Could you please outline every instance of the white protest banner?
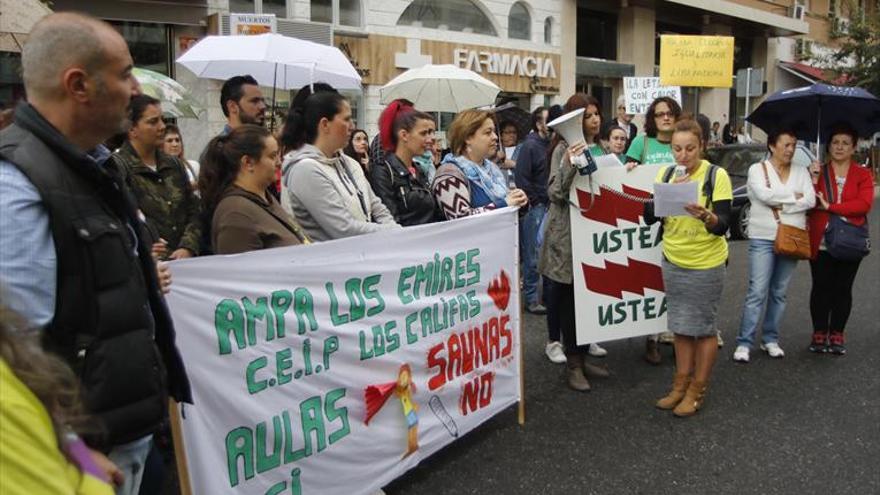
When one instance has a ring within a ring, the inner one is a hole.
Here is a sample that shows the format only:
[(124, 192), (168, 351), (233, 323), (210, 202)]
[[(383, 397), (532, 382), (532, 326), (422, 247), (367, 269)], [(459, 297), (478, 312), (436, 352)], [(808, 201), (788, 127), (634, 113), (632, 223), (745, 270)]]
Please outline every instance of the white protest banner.
[(624, 93), (626, 104), (626, 112), (629, 114), (645, 114), (652, 101), (659, 97), (663, 96), (672, 97), (681, 107), (682, 103), (681, 89), (680, 86), (661, 86), (659, 77), (624, 77)]
[(184, 405), (180, 417), (193, 494), (251, 494), (342, 495), (371, 494), (446, 445), (454, 441), (520, 399), (520, 338), (517, 210), (510, 208), (454, 221), (317, 244), (173, 262), (174, 284), (168, 299), (183, 356), (193, 387), (194, 405)]
[(644, 199), (651, 194), (655, 177), (662, 166), (644, 165), (627, 172), (625, 167), (601, 168), (592, 175), (592, 191), (590, 177), (577, 177), (571, 190), (570, 199), (572, 206), (570, 218), (572, 237), (573, 266), (578, 344), (594, 343), (666, 331), (666, 307), (661, 268), (660, 222), (650, 226), (644, 223), (643, 215)]

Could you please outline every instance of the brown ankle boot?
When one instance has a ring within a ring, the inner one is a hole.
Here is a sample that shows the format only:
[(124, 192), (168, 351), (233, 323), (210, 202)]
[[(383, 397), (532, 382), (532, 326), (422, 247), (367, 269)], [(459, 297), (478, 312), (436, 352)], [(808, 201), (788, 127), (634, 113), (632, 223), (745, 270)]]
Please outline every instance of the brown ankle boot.
[(582, 392), (587, 392), (591, 390), (590, 384), (585, 375), (583, 370), (584, 356), (581, 354), (566, 354), (567, 380), (568, 386), (574, 390)]
[(674, 409), (673, 412), (677, 417), (686, 417), (694, 415), (700, 408), (703, 402), (707, 386), (706, 382), (691, 381), (684, 397)]
[(682, 400), (685, 396), (686, 391), (691, 381), (691, 377), (686, 374), (676, 374), (671, 391), (667, 395), (656, 402), (656, 407), (663, 410), (670, 410), (676, 407)]
[(655, 366), (661, 364), (662, 358), (658, 348), (658, 344), (656, 340), (646, 339), (646, 348), (644, 358), (647, 362)]
[(588, 376), (596, 378), (607, 378), (610, 376), (610, 372), (606, 367), (593, 364), (588, 361), (584, 357), (583, 364), (583, 369), (585, 376)]

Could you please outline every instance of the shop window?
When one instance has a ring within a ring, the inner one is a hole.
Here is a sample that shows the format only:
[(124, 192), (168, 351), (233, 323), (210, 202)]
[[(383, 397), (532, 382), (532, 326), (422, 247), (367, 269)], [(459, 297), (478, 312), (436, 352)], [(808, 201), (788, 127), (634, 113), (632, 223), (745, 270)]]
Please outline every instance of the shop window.
[(552, 44), (552, 39), (553, 17), (547, 17), (544, 22), (544, 44)]
[(229, 0), (229, 11), (232, 13), (256, 13), (256, 5), (255, 0)]
[(531, 40), (531, 19), (527, 7), (521, 2), (517, 2), (511, 7), (508, 19), (508, 34), (509, 38), (514, 39)]
[(171, 28), (163, 24), (113, 21), (109, 21), (126, 41), (135, 66), (147, 69), (167, 75), (171, 75), (170, 32)]
[(279, 18), (287, 18), (287, 0), (229, 0), (229, 13), (252, 13), (273, 14)]
[(312, 22), (333, 23), (332, 6), (332, 0), (311, 0), (311, 11), (310, 18)]
[(330, 23), (343, 26), (347, 26), (358, 27), (362, 26), (361, 0), (310, 0), (311, 10), (310, 20), (314, 22)]
[(610, 60), (616, 60), (617, 36), (617, 30), (618, 22), (617, 15), (608, 13), (578, 8), (576, 56)]
[(279, 18), (287, 18), (287, 0), (262, 0), (262, 13), (267, 14), (275, 14)]
[(471, 0), (445, 0), (441, 2), (433, 0), (414, 0), (404, 11), (396, 25), (419, 27), (444, 30), (497, 36), (497, 32), (488, 16)]
[(360, 0), (338, 0), (339, 6), (339, 24), (345, 26), (361, 26), (361, 4)]

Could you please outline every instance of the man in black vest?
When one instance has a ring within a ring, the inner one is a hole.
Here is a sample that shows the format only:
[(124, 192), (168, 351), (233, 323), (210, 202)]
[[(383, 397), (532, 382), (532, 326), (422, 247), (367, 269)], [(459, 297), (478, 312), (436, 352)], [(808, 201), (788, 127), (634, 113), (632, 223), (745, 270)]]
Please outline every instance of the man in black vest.
[(175, 346), (174, 328), (164, 301), (146, 233), (135, 204), (107, 150), (100, 143), (124, 128), (129, 100), (140, 88), (131, 73), (132, 60), (124, 40), (110, 25), (80, 14), (65, 13), (48, 15), (34, 27), (22, 52), (22, 71), (29, 102), (16, 108), (13, 124), (0, 133), (0, 267), (3, 302), (41, 328), (44, 346), (66, 359), (82, 379), (84, 404), (106, 433), (88, 441), (93, 449), (104, 450), (125, 476), (116, 493), (137, 494), (153, 432), (163, 419), (169, 394), (178, 401), (191, 402), (191, 392), (181, 357)]

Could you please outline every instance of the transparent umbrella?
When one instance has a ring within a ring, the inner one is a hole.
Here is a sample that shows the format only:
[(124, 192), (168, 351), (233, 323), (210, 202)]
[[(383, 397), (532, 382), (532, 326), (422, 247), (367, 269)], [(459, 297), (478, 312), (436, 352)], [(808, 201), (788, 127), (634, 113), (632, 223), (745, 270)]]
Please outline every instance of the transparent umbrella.
[(163, 113), (179, 118), (197, 118), (203, 110), (193, 98), (188, 90), (172, 78), (150, 70), (139, 68), (133, 68), (133, 74), (140, 84), (142, 93), (160, 100), (162, 107)]

